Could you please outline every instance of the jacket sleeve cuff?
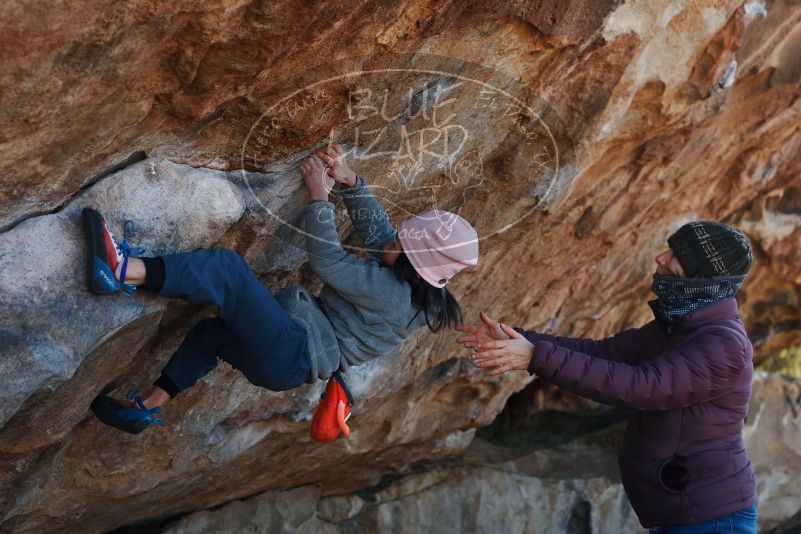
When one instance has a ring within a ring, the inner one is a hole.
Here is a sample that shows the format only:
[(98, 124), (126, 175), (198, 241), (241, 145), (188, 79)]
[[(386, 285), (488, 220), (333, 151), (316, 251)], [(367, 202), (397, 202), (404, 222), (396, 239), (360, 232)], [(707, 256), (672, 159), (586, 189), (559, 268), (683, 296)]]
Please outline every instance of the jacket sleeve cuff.
[(554, 375), (557, 369), (551, 369), (553, 360), (553, 358), (548, 359), (547, 355), (551, 353), (554, 348), (553, 344), (547, 341), (537, 341), (533, 343), (534, 348), (531, 359), (527, 368), (529, 374), (534, 374), (549, 378)]
[(357, 174), (356, 181), (353, 187), (349, 187), (342, 184), (340, 186), (340, 190), (344, 197), (345, 196), (352, 195), (356, 193), (365, 186), (365, 182), (361, 176)]

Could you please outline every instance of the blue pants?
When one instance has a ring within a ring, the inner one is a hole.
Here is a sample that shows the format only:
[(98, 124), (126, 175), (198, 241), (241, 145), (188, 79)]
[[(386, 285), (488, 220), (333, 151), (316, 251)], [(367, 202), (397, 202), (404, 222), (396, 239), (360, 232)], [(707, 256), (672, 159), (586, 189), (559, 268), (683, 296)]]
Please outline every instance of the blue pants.
[(689, 525), (681, 525), (662, 527), (657, 527), (649, 529), (649, 534), (757, 534), (757, 510), (755, 504), (745, 509), (701, 523)]
[(307, 335), (305, 329), (295, 322), (276, 301), (273, 296), (258, 280), (242, 257), (230, 249), (216, 248), (161, 256), (165, 266), (164, 283), (157, 295), (166, 297), (183, 299), (195, 303), (219, 306), (219, 316), (201, 320), (191, 329), (162, 372), (175, 391), (167, 391), (172, 396), (190, 387), (216, 367), (218, 357), (243, 373), (252, 384), (275, 391), (287, 390), (298, 387), (306, 381), (310, 371), (310, 358), (307, 347)]

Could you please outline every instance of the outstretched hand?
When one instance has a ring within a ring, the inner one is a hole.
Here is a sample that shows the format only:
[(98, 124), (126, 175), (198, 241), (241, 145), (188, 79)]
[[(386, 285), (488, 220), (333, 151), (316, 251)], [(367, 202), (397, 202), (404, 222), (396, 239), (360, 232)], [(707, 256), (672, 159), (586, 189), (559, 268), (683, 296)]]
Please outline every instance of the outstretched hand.
[(461, 324), (455, 326), (455, 330), (467, 333), (468, 335), (458, 336), (457, 342), (462, 343), (465, 348), (473, 349), (480, 343), (495, 340), (509, 339), (510, 338), (501, 328), (500, 323), (490, 318), (485, 312), (481, 311), (479, 316), (484, 326)]
[(510, 338), (503, 340), (494, 340), (478, 342), (474, 349), (475, 351), (472, 358), (477, 367), (485, 368), (490, 376), (498, 375), (512, 370), (527, 370), (534, 353), (534, 346), (522, 335), (510, 327), (501, 323), (500, 328)]
[(526, 370), (532, 358), (534, 347), (526, 338), (510, 327), (502, 323), (495, 321), (482, 311), (480, 312), (481, 326), (460, 324), (454, 328), (467, 334), (457, 338), (457, 342), (461, 343), (464, 347), (473, 350), (471, 357), (478, 367), (485, 368), (490, 376), (494, 376), (513, 370)]

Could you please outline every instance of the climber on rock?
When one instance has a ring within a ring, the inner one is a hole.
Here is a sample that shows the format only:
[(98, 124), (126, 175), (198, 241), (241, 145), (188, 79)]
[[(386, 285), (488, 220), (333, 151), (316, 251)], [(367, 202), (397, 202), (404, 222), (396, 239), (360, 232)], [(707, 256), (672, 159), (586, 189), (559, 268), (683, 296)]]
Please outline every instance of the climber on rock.
[[(330, 143), (300, 163), (300, 170), (311, 200), (303, 212), (309, 265), (325, 284), (318, 298), (300, 285), (281, 290), (274, 296), (261, 284), (240, 254), (223, 248), (139, 258), (143, 251), (130, 246), (125, 238), (118, 246), (99, 212), (84, 208), (83, 217), (89, 247), (90, 291), (99, 294), (134, 291), (135, 286), (165, 297), (218, 306), (220, 315), (199, 321), (187, 335), (145, 397), (130, 392), (127, 401), (99, 394), (91, 404), (92, 412), (104, 423), (132, 434), (163, 421), (155, 416), (163, 404), (191, 386), (217, 366), (218, 357), (243, 373), (252, 384), (274, 391), (289, 390), (320, 379), (329, 381), (323, 398), (314, 413), (311, 437), (326, 442), (349, 430), (345, 422), (353, 403), (340, 372), (393, 351), (409, 336), (425, 325), (433, 332), (461, 322), (460, 306), (445, 285), (457, 272), (478, 262), (478, 235), (467, 221), (449, 212), (434, 210), (405, 219), (394, 231), (387, 215), (363, 181), (347, 164), (341, 145)], [(346, 252), (340, 244), (329, 194), (337, 183), (352, 223), (370, 254), (369, 260)]]
[(656, 319), (640, 328), (632, 328), (602, 340), (561, 337), (506, 326), (481, 313), (482, 326), (460, 325), (455, 329), (467, 333), (456, 340), (471, 350), (476, 365), (494, 375), (516, 370), (527, 371), (589, 400), (632, 408), (618, 462), (625, 491), (643, 526), (655, 533), (715, 532), (756, 533), (756, 485), (742, 435), (751, 390), (753, 349), (740, 318), (734, 296), (751, 267), (752, 251), (746, 236), (736, 228), (710, 221), (695, 221), (682, 226), (668, 238), (668, 249), (657, 255), (652, 287), (657, 298), (648, 302)]

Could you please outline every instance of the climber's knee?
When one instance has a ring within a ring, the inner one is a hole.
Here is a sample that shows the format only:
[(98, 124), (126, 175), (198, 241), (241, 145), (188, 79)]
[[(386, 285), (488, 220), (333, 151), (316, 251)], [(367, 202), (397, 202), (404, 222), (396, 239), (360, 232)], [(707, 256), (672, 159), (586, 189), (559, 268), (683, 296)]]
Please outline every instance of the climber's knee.
[(233, 250), (228, 248), (221, 247), (212, 249), (214, 254), (218, 259), (220, 261), (227, 264), (239, 266), (245, 263), (245, 262), (241, 255)]
[(294, 389), (306, 383), (311, 369), (311, 365), (305, 331), (301, 331), (296, 337), (279, 340), (277, 344), (281, 348), (274, 348), (256, 358), (248, 358), (246, 363), (239, 368), (252, 384), (274, 391), (282, 391)]
[(221, 247), (212, 249), (211, 252), (216, 263), (221, 271), (225, 272), (227, 277), (232, 277), (249, 272), (249, 266), (242, 256), (233, 250)]

